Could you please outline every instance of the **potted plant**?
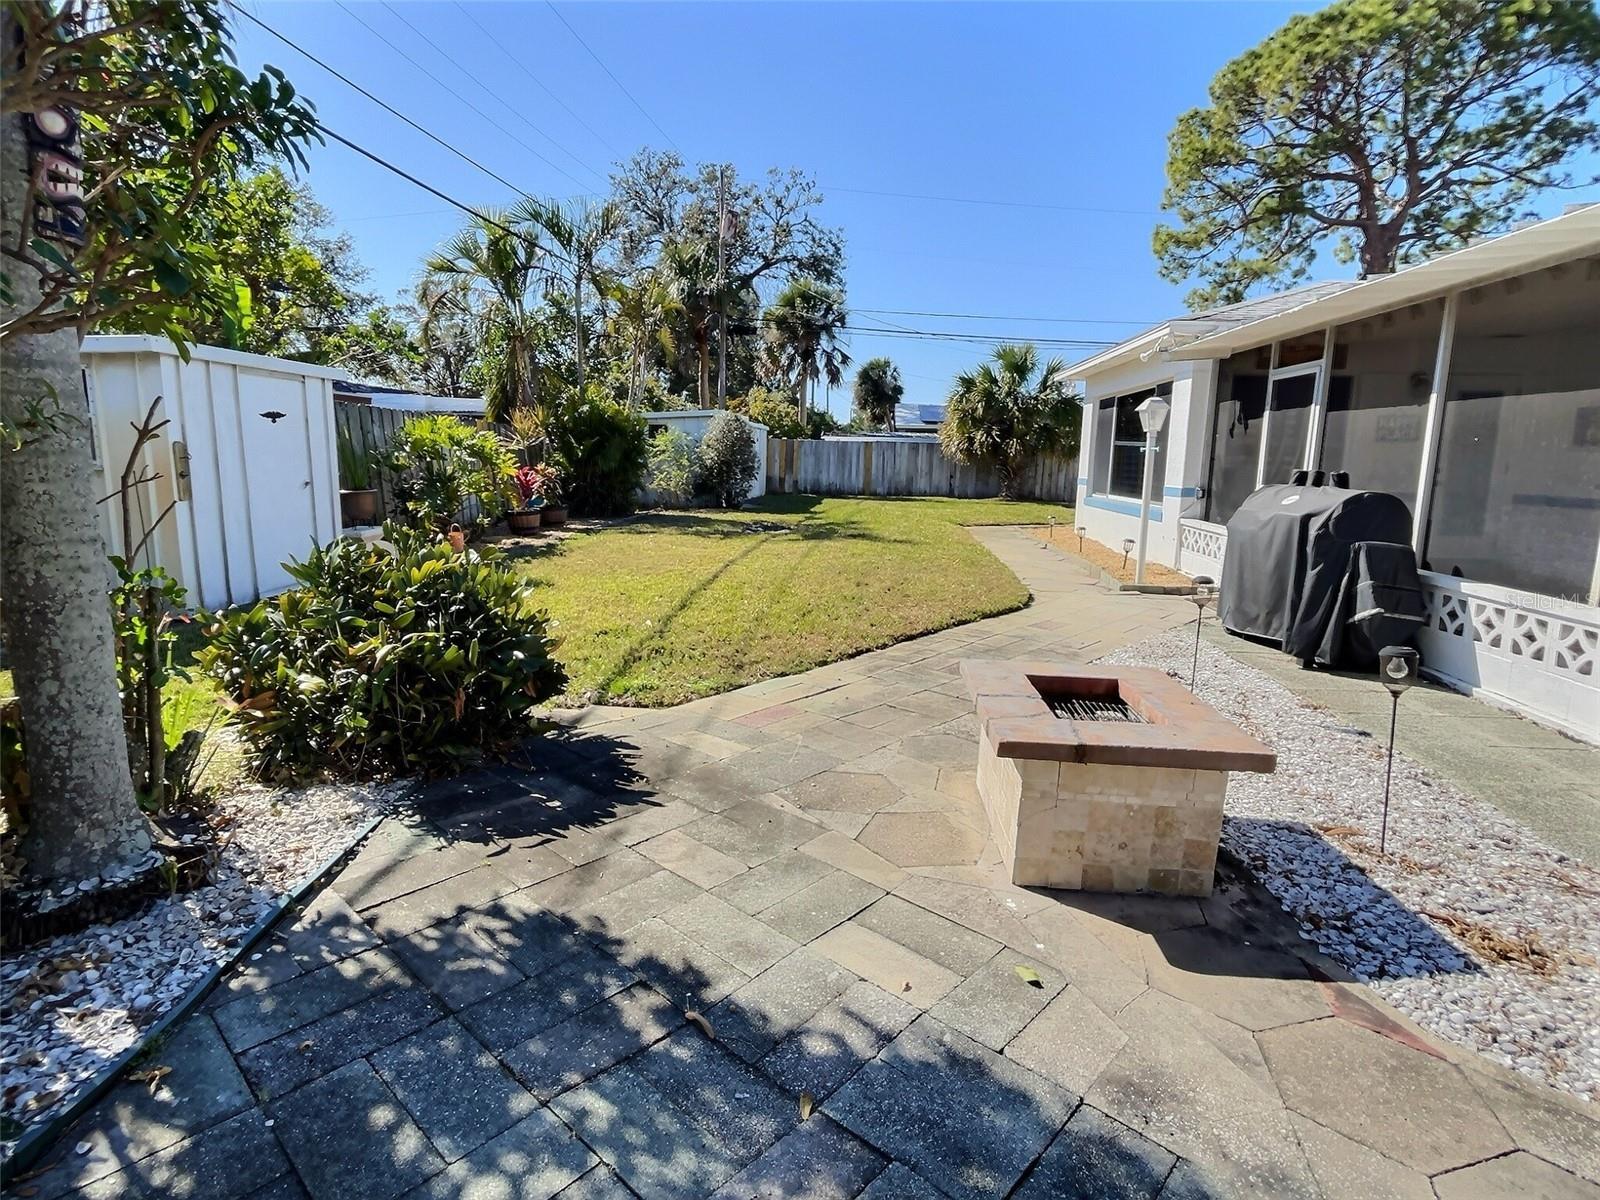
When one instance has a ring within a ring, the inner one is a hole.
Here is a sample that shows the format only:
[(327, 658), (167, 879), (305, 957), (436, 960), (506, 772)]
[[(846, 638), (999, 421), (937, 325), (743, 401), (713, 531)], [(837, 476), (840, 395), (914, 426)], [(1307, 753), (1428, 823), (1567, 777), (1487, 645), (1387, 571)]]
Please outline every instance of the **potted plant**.
[(514, 532), (530, 532), (540, 528), (545, 501), (539, 490), (540, 479), (536, 468), (524, 465), (516, 469), (514, 478), (522, 500), (522, 507), (507, 510), (507, 521), (509, 529)]
[(559, 526), (566, 523), (568, 512), (564, 498), (561, 472), (553, 463), (547, 461), (534, 468), (539, 480), (538, 487), (544, 502), (543, 515), (543, 523), (548, 526)]
[(378, 517), (378, 492), (374, 485), (377, 465), (370, 454), (357, 450), (347, 429), (340, 429), (338, 435), (338, 452), (341, 487), (340, 498), (343, 523), (347, 526), (375, 525)]

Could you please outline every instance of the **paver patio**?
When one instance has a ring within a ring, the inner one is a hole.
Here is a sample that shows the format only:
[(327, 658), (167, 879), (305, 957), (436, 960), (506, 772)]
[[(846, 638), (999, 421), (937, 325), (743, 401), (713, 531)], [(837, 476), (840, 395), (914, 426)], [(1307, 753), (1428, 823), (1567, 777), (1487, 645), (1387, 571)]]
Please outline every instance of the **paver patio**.
[(957, 665), (963, 657), (1090, 658), (1193, 617), (1185, 600), (1113, 594), (1015, 530), (979, 535), (1035, 592), (1029, 609), (671, 710), (588, 710), (517, 763), (428, 787), (410, 812), (383, 825), (337, 879), (153, 1055), (172, 1070), (156, 1091), (125, 1083), (69, 1134), (27, 1195), (331, 1198), (446, 1197), (972, 1197), (1491, 1196), (1600, 1197), (1600, 1121), (1584, 1107), (1429, 1038), (1314, 953), (1270, 899), (1225, 869), (1211, 898), (1182, 900), (1027, 891), (1007, 884), (972, 786), (976, 732)]

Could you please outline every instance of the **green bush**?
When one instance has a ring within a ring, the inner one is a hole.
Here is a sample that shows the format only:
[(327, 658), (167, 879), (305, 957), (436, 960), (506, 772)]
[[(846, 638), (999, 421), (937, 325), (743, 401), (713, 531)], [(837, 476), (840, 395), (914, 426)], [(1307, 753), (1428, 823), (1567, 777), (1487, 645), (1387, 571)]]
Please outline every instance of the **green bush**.
[(390, 525), (385, 529), (394, 549), (341, 538), (288, 568), (302, 586), (219, 618), (200, 663), (230, 698), (256, 767), (267, 778), (451, 771), (469, 759), (508, 747), (530, 731), (532, 706), (558, 692), (565, 679), (531, 582), (495, 562), (492, 552), (454, 552), (431, 533)]
[(394, 502), (391, 517), (413, 528), (441, 531), (466, 520), (469, 502), (477, 501), (479, 525), (488, 523), (519, 502), (514, 479), (515, 461), (492, 429), (472, 426), (459, 418), (442, 414), (426, 414), (406, 421), (389, 440), (385, 466), (391, 477)]
[(727, 404), (730, 410), (743, 414), (751, 420), (766, 426), (769, 436), (783, 438), (803, 438), (808, 436), (807, 430), (798, 419), (796, 401), (787, 393), (756, 387), (744, 395), (730, 398)]
[(693, 497), (694, 481), (694, 448), (691, 439), (681, 430), (662, 428), (650, 440), (648, 454), (648, 472), (649, 486), (661, 500), (669, 504), (685, 505)]
[(561, 472), (567, 501), (575, 516), (613, 516), (631, 512), (645, 475), (647, 452), (647, 423), (643, 416), (593, 390), (586, 399), (568, 401), (554, 409), (547, 424), (549, 443), (548, 457)]
[(760, 465), (756, 453), (754, 433), (749, 423), (741, 416), (727, 411), (716, 414), (696, 451), (696, 491), (711, 497), (724, 508), (739, 508), (748, 497)]

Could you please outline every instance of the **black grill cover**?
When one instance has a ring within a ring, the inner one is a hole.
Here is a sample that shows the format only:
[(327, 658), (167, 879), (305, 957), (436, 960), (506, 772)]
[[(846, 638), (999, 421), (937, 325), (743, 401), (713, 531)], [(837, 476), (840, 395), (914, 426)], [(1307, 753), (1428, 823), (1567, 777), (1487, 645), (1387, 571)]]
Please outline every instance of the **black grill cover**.
[(1336, 669), (1369, 671), (1377, 668), (1379, 651), (1386, 646), (1412, 644), (1425, 619), (1426, 610), (1413, 547), (1408, 544), (1365, 542), (1355, 544), (1342, 584), (1314, 656), (1317, 664)]
[(1405, 503), (1390, 493), (1279, 483), (1259, 488), (1241, 504), (1227, 525), (1226, 553), (1217, 611), (1223, 626), (1231, 632), (1269, 639), (1304, 661), (1310, 661), (1321, 641), (1348, 566), (1352, 546), (1359, 542), (1408, 543), (1413, 519)]

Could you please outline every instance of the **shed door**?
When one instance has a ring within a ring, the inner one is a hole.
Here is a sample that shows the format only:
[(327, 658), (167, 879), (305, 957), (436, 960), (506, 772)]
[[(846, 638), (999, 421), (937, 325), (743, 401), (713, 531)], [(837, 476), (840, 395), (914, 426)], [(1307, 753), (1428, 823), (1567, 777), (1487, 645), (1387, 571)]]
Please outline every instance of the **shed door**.
[[(295, 378), (240, 371), (240, 413), (252, 546), (259, 591), (264, 595), (283, 590), (292, 582), (281, 564), (292, 557), (304, 559), (314, 544), (316, 525), (308, 431), (308, 408), (303, 381)], [(244, 498), (223, 497), (224, 504)]]

